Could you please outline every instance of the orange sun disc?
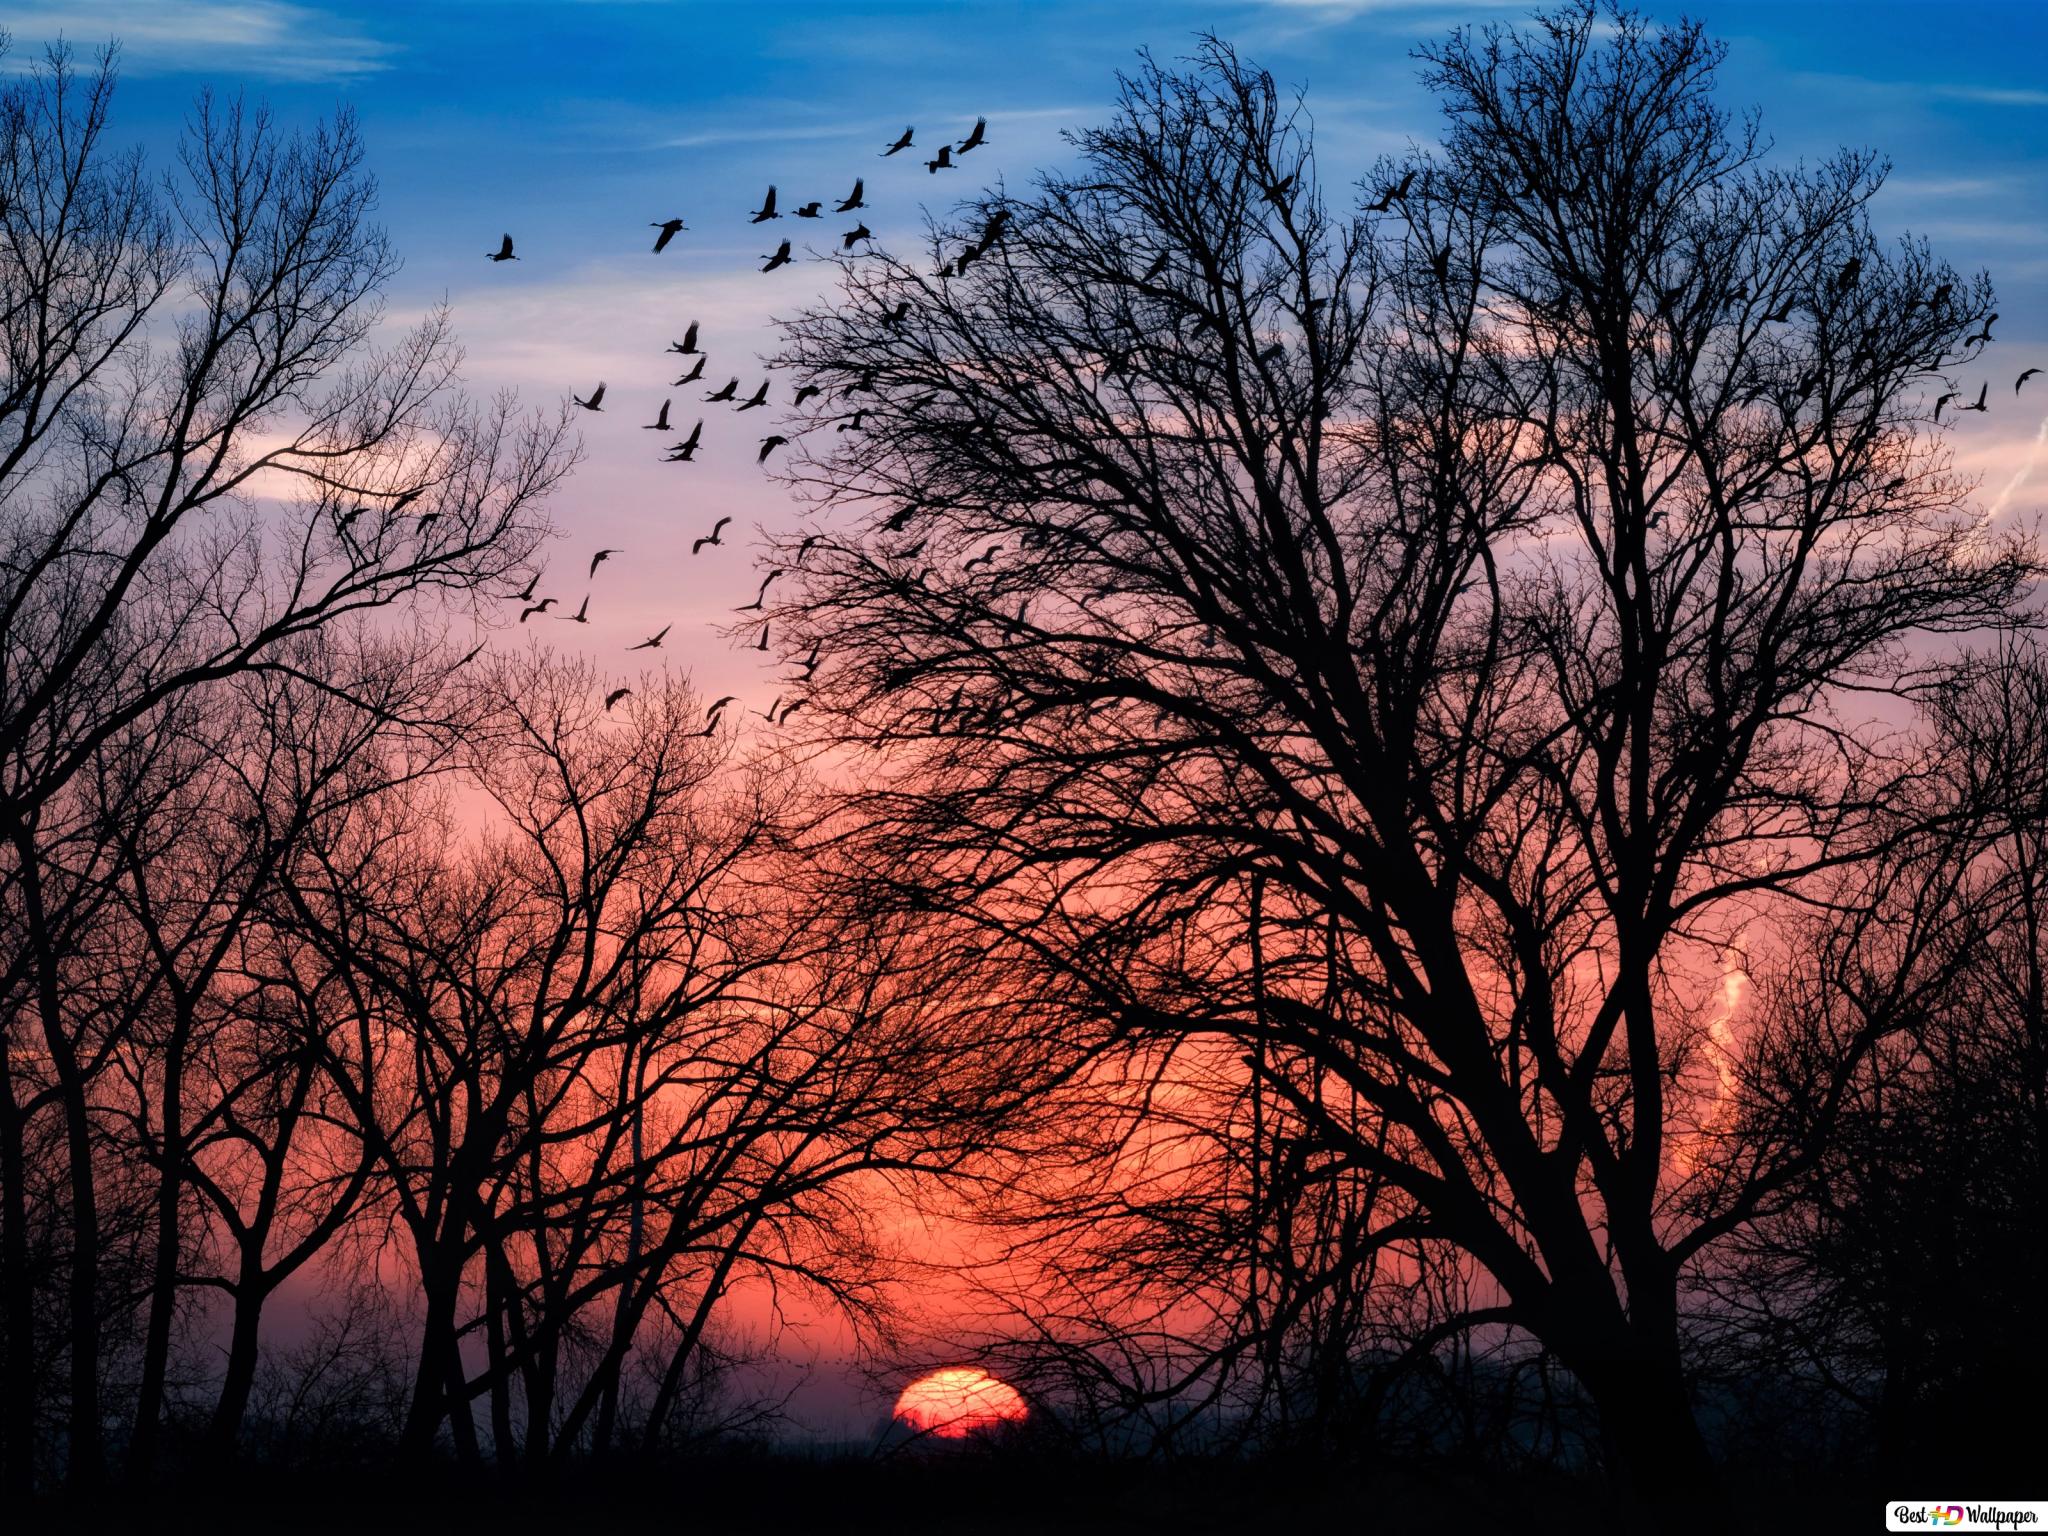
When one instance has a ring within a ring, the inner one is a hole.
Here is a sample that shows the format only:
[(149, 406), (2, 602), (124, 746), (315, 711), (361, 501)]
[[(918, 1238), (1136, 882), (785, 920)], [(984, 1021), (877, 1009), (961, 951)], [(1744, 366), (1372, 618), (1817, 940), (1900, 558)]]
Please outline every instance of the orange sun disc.
[(948, 1367), (929, 1373), (906, 1386), (895, 1404), (894, 1417), (918, 1432), (945, 1438), (958, 1438), (1002, 1424), (1024, 1421), (1029, 1409), (1015, 1388), (977, 1367)]

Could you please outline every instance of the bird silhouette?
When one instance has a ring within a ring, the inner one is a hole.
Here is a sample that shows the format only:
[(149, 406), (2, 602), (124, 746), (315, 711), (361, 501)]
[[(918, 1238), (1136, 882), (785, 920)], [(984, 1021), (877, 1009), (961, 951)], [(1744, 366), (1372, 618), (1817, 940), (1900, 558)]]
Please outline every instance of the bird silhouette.
[(501, 262), (520, 259), (514, 254), (513, 239), (507, 232), (502, 238), (501, 247), (495, 252), (487, 252), (487, 258), (495, 262)]
[(955, 264), (950, 258), (934, 269), (934, 276), (942, 279), (949, 278), (955, 275)]
[(951, 264), (953, 275), (964, 276), (967, 269), (979, 256), (980, 252), (976, 246), (971, 245), (962, 249), (955, 261)]
[(913, 141), (914, 126), (906, 128), (898, 139), (884, 151), (881, 157), (885, 158), (893, 155), (904, 149), (912, 147)]
[(838, 424), (835, 428), (836, 432), (858, 431), (863, 430), (863, 425), (865, 409), (854, 411), (845, 421)]
[(821, 217), (821, 200), (813, 200), (793, 210), (795, 217), (813, 219)]
[(699, 330), (699, 322), (693, 320), (688, 328), (682, 341), (671, 343), (667, 351), (684, 355), (697, 355), (700, 351), (697, 345)]
[(691, 371), (674, 382), (671, 387), (679, 387), (693, 383), (701, 379), (708, 360), (706, 356), (699, 354), (697, 361)]
[(951, 156), (951, 145), (942, 143), (935, 158), (926, 162), (928, 173), (935, 174), (938, 169), (947, 168), (955, 168)]
[(965, 568), (970, 570), (978, 566), (992, 566), (994, 560), (1004, 547), (1002, 543), (998, 542), (986, 550), (979, 556), (970, 559), (965, 563)]
[(486, 647), (486, 643), (480, 643), (455, 664), (458, 669), (467, 665), (483, 652)]
[(1412, 168), (1407, 170), (1397, 185), (1391, 185), (1382, 191), (1380, 198), (1368, 207), (1368, 211), (1378, 213), (1387, 212), (1395, 201), (1405, 201), (1415, 177), (1415, 172)]
[(797, 563), (801, 564), (808, 551), (821, 541), (823, 535), (814, 533), (807, 536), (800, 544), (795, 558)]
[(1945, 281), (1937, 286), (1932, 295), (1925, 301), (1927, 306), (1931, 310), (1940, 308), (1949, 298), (1952, 292), (1953, 286), (1952, 282)]
[(778, 694), (766, 710), (757, 712), (763, 718), (773, 724), (776, 718), (776, 714), (781, 704), (783, 695)]
[(761, 440), (760, 452), (757, 456), (757, 464), (764, 464), (775, 448), (786, 444), (788, 440), (785, 436), (777, 435), (771, 435)]
[(1951, 390), (1938, 397), (1933, 414), (1933, 420), (1938, 424), (1940, 420), (1941, 413), (1947, 403), (1959, 397), (1959, 391)]
[(728, 705), (737, 701), (737, 697), (728, 695), (722, 697), (711, 705), (706, 711), (706, 721), (712, 721)]
[(612, 555), (619, 552), (616, 548), (601, 548), (594, 555), (590, 563), (588, 575), (593, 578), (599, 566), (603, 563)]
[(860, 223), (852, 230), (845, 232), (842, 238), (842, 250), (849, 250), (859, 241), (870, 239), (873, 233), (864, 223)]
[(886, 531), (899, 532), (903, 530), (920, 509), (919, 504), (911, 503), (898, 510), (883, 525)]
[(1858, 282), (1862, 268), (1861, 256), (1852, 256), (1843, 266), (1834, 280), (1833, 289), (1836, 294), (1843, 293)]
[(694, 426), (690, 435), (673, 446), (671, 451), (686, 457), (694, 454), (700, 445), (703, 422), (701, 418)]
[(1980, 393), (1975, 402), (1969, 405), (1958, 407), (1958, 411), (1972, 411), (1983, 412), (1988, 410), (1987, 400), (1988, 392), (1988, 379), (1980, 387)]
[(605, 393), (606, 385), (602, 381), (587, 399), (572, 395), (572, 399), (576, 405), (593, 412), (598, 412), (602, 410), (601, 402)]
[(511, 595), (513, 600), (524, 603), (532, 601), (539, 579), (539, 573), (536, 571), (526, 588), (521, 592)]
[(1789, 321), (1796, 305), (1796, 300), (1791, 297), (1787, 297), (1781, 307), (1776, 311), (1765, 316), (1766, 320), (1775, 323), (1785, 323)]
[(2041, 373), (2041, 368), (2034, 367), (2026, 370), (2019, 375), (2014, 384), (2014, 392), (2016, 396), (2029, 378)]
[(760, 652), (765, 652), (769, 649), (770, 624), (764, 623), (759, 641), (753, 648)]
[(736, 393), (739, 381), (736, 375), (728, 381), (727, 385), (705, 397), (707, 402), (716, 402), (731, 401), (736, 399)]
[(670, 430), (669, 415), (671, 400), (664, 399), (655, 422), (650, 424), (644, 424), (643, 429), (660, 431), (665, 432)]
[(653, 253), (658, 254), (664, 250), (676, 234), (685, 231), (687, 226), (681, 218), (672, 218), (665, 221), (650, 221), (650, 227), (656, 227), (660, 232), (653, 247)]
[[(347, 531), (350, 525), (366, 513), (368, 509), (359, 505), (336, 517), (336, 529), (338, 533)], [(524, 595), (531, 596), (530, 592)]]
[(557, 600), (551, 597), (543, 599), (522, 611), (519, 622), (524, 623), (534, 614), (545, 614), (549, 608), (555, 604)]
[(803, 698), (797, 698), (784, 707), (774, 723), (786, 723), (789, 717), (806, 702)]
[(1157, 280), (1165, 271), (1170, 261), (1171, 253), (1167, 250), (1162, 250), (1142, 277), (1141, 282), (1150, 283)]
[(604, 707), (608, 713), (618, 701), (630, 695), (633, 691), (630, 687), (623, 686), (610, 692), (605, 698)]
[(737, 409), (741, 411), (762, 407), (766, 404), (769, 381), (763, 380), (752, 396), (747, 400), (739, 405)]
[(808, 383), (800, 387), (795, 397), (794, 404), (799, 407), (810, 399), (821, 395), (823, 391), (822, 387), (814, 383)]
[(779, 567), (771, 571), (761, 584), (755, 600), (737, 611), (757, 611), (763, 608), (767, 590), (783, 573)]
[(563, 621), (587, 624), (588, 593), (586, 595), (577, 612), (571, 615), (563, 616)]
[(959, 152), (963, 154), (985, 143), (986, 117), (977, 117), (974, 125), (968, 136), (957, 147)]
[(629, 652), (645, 649), (656, 649), (661, 648), (663, 640), (673, 626), (669, 625), (647, 639), (635, 645), (628, 648)]
[(784, 240), (780, 244), (776, 252), (771, 255), (764, 256), (765, 264), (760, 270), (765, 273), (770, 272), (790, 263), (791, 242)]
[(752, 224), (782, 217), (776, 210), (776, 187), (769, 185), (762, 207), (754, 212), (751, 219)]
[(884, 322), (892, 326), (900, 325), (903, 320), (907, 318), (911, 305), (909, 300), (905, 299), (898, 302), (892, 310), (885, 312), (883, 316)]
[(1439, 250), (1432, 252), (1430, 259), (1430, 266), (1437, 279), (1439, 286), (1449, 286), (1449, 267), (1452, 251), (1452, 247), (1448, 244)]
[(1987, 344), (1992, 340), (1992, 327), (2000, 317), (1999, 312), (1993, 312), (1985, 318), (1979, 331), (1974, 335), (1966, 339), (1964, 344), (1968, 345), (1980, 343)]
[(835, 212), (842, 213), (856, 211), (867, 206), (863, 200), (864, 188), (864, 178), (857, 178), (849, 195), (837, 205)]
[(705, 546), (722, 546), (722, 529), (733, 520), (731, 515), (720, 517), (715, 523), (712, 532), (708, 535), (700, 537), (693, 542), (691, 552), (694, 557)]
[(801, 664), (803, 669), (799, 680), (807, 679), (814, 674), (818, 666), (822, 648), (821, 644), (815, 643), (807, 658)]

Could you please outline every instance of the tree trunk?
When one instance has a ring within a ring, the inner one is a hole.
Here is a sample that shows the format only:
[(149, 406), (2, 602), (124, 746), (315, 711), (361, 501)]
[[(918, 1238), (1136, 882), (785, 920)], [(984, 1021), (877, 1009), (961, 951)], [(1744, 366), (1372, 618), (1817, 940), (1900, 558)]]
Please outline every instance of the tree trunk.
[(182, 1076), (190, 1013), (180, 1002), (177, 1021), (165, 1049), (160, 1160), (157, 1185), (155, 1250), (139, 1388), (127, 1466), (130, 1482), (144, 1483), (153, 1475), (159, 1440), (171, 1331), (177, 1301), (180, 1248), (179, 1204), (183, 1188)]
[(208, 1431), (208, 1449), (215, 1459), (224, 1460), (232, 1456), (247, 1410), (260, 1357), (260, 1320), (268, 1289), (261, 1271), (261, 1249), (244, 1246), (235, 1294), (235, 1307), (223, 1381)]
[(4, 1040), (0, 1040), (0, 1315), (0, 1341), (4, 1341), (4, 1354), (0, 1354), (0, 1489), (15, 1500), (31, 1497), (34, 1489), (36, 1381), (34, 1295), (27, 1230), (26, 1168), (23, 1119), (17, 1104)]

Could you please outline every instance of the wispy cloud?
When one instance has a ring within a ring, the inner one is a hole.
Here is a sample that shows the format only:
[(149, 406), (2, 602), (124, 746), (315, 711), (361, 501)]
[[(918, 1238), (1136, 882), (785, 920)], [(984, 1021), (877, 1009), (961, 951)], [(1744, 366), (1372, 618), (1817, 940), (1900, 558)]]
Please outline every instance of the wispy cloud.
[(2034, 107), (2048, 106), (2048, 90), (1960, 85), (1938, 85), (1930, 88), (1930, 94), (1939, 99), (1956, 100), (1991, 105)]
[(22, 52), (61, 37), (82, 49), (115, 39), (122, 45), (123, 69), (134, 74), (228, 70), (277, 80), (328, 81), (351, 79), (386, 68), (396, 48), (363, 32), (354, 23), (314, 7), (277, 0), (77, 0), (31, 2), (0, 11), (0, 19)]

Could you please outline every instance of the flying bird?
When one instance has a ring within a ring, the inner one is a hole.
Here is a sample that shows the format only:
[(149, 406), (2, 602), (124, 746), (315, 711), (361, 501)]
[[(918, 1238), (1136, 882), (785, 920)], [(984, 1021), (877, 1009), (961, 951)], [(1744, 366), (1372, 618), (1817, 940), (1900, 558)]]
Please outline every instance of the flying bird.
[(1966, 339), (1964, 344), (1983, 343), (1987, 344), (1992, 340), (1991, 329), (2000, 316), (1998, 312), (1993, 312), (1983, 321), (1981, 330), (1975, 335)]
[(889, 157), (906, 148), (912, 147), (914, 127), (907, 127), (896, 141), (884, 151), (881, 157)]
[(812, 650), (802, 664), (804, 670), (801, 675), (801, 679), (808, 679), (817, 669), (822, 648), (820, 644), (815, 643)]
[(605, 708), (608, 713), (618, 701), (631, 694), (633, 690), (629, 687), (622, 686), (610, 692), (605, 699)]
[(730, 401), (735, 400), (739, 379), (735, 376), (729, 380), (727, 385), (705, 397), (707, 402), (717, 402)]
[(511, 595), (513, 600), (524, 603), (532, 601), (539, 579), (539, 574), (537, 570), (524, 591)]
[(587, 593), (576, 613), (571, 615), (563, 616), (564, 621), (588, 624), (587, 614), (588, 596)]
[(693, 320), (688, 328), (682, 341), (670, 343), (668, 351), (685, 355), (698, 355), (700, 350), (697, 346), (699, 330), (699, 322)]
[(706, 356), (699, 354), (697, 361), (691, 371), (674, 382), (671, 387), (679, 387), (693, 383), (701, 379), (708, 360)]
[(938, 169), (945, 168), (955, 168), (951, 156), (952, 152), (950, 144), (942, 144), (939, 148), (936, 158), (927, 161), (928, 173), (935, 174)]
[(1767, 315), (1766, 320), (1775, 323), (1785, 323), (1789, 321), (1795, 307), (1796, 301), (1793, 297), (1788, 297), (1777, 311)]
[(970, 134), (957, 146), (959, 152), (963, 154), (985, 143), (986, 118), (978, 116)]
[(601, 548), (594, 555), (590, 563), (588, 575), (593, 578), (599, 566), (603, 563), (612, 555), (619, 552), (616, 548)]
[(751, 223), (758, 223), (781, 217), (776, 210), (776, 188), (771, 184), (767, 190), (763, 206), (752, 214)]
[(1933, 415), (1934, 422), (1938, 424), (1942, 410), (1949, 402), (1959, 397), (1959, 391), (1951, 390), (1938, 397), (1936, 402)]
[(1005, 546), (999, 542), (991, 546), (980, 555), (969, 559), (965, 564), (965, 568), (970, 570), (979, 565), (985, 565), (992, 566), (994, 560)]
[(1394, 202), (1405, 201), (1415, 177), (1415, 171), (1411, 168), (1405, 172), (1400, 182), (1383, 190), (1379, 199), (1373, 204), (1369, 205), (1368, 211), (1378, 213), (1388, 212)]
[(664, 638), (673, 626), (666, 626), (660, 631), (642, 642), (628, 648), (629, 652), (645, 649), (656, 649), (661, 648)]
[(524, 623), (534, 614), (545, 614), (549, 608), (555, 604), (557, 600), (551, 597), (543, 599), (522, 611), (519, 622)]
[(700, 445), (703, 423), (701, 419), (695, 425), (690, 435), (672, 446), (670, 452), (671, 458), (686, 461), (692, 458)]
[(2014, 393), (2017, 395), (2028, 379), (2040, 373), (2042, 369), (2035, 367), (2026, 370), (2019, 375), (2014, 386)]
[(813, 219), (821, 217), (821, 200), (813, 200), (793, 210), (795, 217)]
[(602, 408), (601, 404), (606, 388), (605, 382), (601, 382), (587, 399), (572, 395), (572, 399), (576, 405), (593, 412), (601, 412)]
[(886, 531), (901, 532), (920, 509), (919, 504), (912, 503), (905, 506), (891, 516), (883, 525)]
[(1973, 404), (1959, 407), (1958, 411), (1973, 411), (1982, 412), (1987, 411), (1988, 380), (1981, 385), (1979, 395)]
[(784, 707), (774, 723), (785, 723), (790, 716), (805, 703), (805, 699), (799, 698), (792, 701)]
[(871, 239), (872, 231), (863, 223), (859, 223), (854, 229), (846, 232), (842, 238), (842, 250), (850, 250), (856, 242)]
[(487, 252), (487, 258), (495, 262), (501, 262), (520, 259), (514, 254), (513, 239), (508, 233), (503, 235), (501, 245), (496, 252)]
[(791, 262), (791, 244), (787, 239), (780, 243), (776, 252), (763, 258), (766, 264), (760, 269), (764, 273), (773, 271)]
[(706, 713), (706, 721), (711, 721), (729, 704), (737, 701), (736, 696), (728, 696), (722, 697), (711, 705)]
[(912, 303), (906, 299), (898, 302), (893, 309), (884, 313), (883, 318), (886, 323), (893, 326), (898, 325), (907, 317)]
[(722, 546), (722, 529), (734, 519), (728, 515), (717, 519), (711, 534), (700, 537), (693, 542), (691, 553), (696, 556), (705, 545)]
[(779, 567), (771, 571), (761, 584), (755, 600), (737, 611), (759, 611), (764, 605), (765, 595), (769, 587), (784, 573)]
[(799, 407), (809, 400), (823, 394), (823, 387), (814, 383), (808, 383), (800, 387), (795, 397), (794, 404)]
[(1140, 282), (1149, 283), (1154, 281), (1163, 274), (1169, 264), (1171, 253), (1167, 250), (1162, 250), (1142, 277)]
[(650, 221), (650, 227), (656, 227), (660, 232), (652, 249), (655, 254), (661, 253), (677, 233), (685, 231), (686, 227), (685, 222), (679, 218), (672, 218), (665, 221)]
[(660, 431), (665, 432), (670, 430), (669, 415), (671, 400), (665, 399), (660, 408), (656, 422), (649, 424), (644, 424), (643, 429)]
[(834, 428), (836, 432), (858, 431), (863, 430), (863, 425), (865, 409), (854, 411), (849, 417)]
[(1856, 284), (1860, 277), (1862, 262), (1860, 256), (1853, 256), (1843, 265), (1834, 282), (1834, 290), (1838, 295)]
[(769, 385), (769, 381), (763, 380), (752, 396), (736, 408), (741, 411), (762, 407), (766, 404)]
[(777, 435), (771, 435), (761, 440), (760, 452), (757, 457), (757, 464), (764, 464), (775, 448), (785, 445), (788, 440), (785, 436)]
[(864, 178), (857, 178), (849, 195), (837, 205), (835, 211), (841, 213), (855, 211), (866, 207), (863, 197), (864, 191)]
[(766, 652), (769, 647), (770, 624), (764, 623), (759, 641), (753, 648), (759, 651)]

